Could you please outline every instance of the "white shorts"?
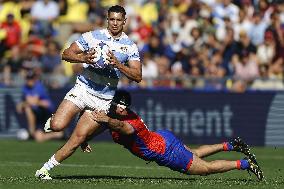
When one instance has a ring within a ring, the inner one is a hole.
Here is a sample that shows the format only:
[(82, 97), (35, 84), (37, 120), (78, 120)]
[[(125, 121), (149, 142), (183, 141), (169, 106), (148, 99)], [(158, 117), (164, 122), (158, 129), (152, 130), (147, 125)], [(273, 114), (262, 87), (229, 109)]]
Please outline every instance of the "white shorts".
[(89, 93), (83, 83), (79, 83), (77, 82), (73, 88), (65, 95), (64, 99), (67, 100), (71, 101), (73, 103), (82, 110), (92, 110), (90, 111), (97, 110), (103, 110), (107, 113), (110, 107), (112, 99), (105, 99), (101, 97), (99, 97), (93, 94)]

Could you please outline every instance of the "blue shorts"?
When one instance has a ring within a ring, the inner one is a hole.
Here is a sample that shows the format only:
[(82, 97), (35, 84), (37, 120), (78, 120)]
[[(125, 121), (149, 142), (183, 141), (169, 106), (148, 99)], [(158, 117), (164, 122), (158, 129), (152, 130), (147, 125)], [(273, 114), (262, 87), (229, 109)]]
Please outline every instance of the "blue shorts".
[(166, 145), (166, 149), (164, 154), (161, 154), (157, 157), (156, 162), (159, 165), (168, 167), (173, 170), (178, 171), (182, 173), (186, 173), (190, 167), (191, 164), (193, 160), (193, 153), (186, 149), (184, 146), (183, 142), (179, 139), (171, 132), (167, 130), (162, 130), (155, 132), (160, 135), (165, 139)]
[(48, 118), (49, 119), (52, 115), (52, 111), (50, 109), (41, 107), (39, 107), (32, 109), (32, 110), (35, 115), (36, 119), (36, 129), (39, 130), (43, 130), (43, 126), (44, 126)]

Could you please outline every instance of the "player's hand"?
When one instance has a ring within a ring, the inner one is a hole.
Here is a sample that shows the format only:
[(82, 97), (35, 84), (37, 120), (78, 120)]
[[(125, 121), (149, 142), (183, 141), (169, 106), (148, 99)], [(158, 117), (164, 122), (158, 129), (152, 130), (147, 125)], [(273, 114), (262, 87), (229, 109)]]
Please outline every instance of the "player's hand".
[(81, 146), (82, 152), (88, 153), (92, 152), (92, 149), (90, 145), (86, 142), (82, 143)]
[(118, 60), (115, 56), (112, 51), (108, 51), (107, 56), (107, 60), (111, 66), (112, 65), (114, 67), (118, 67), (119, 63), (120, 64)]
[(86, 54), (85, 52), (85, 63), (90, 64), (94, 64), (94, 60), (96, 57), (96, 52), (94, 48), (92, 48), (88, 51), (87, 52)]
[(107, 123), (109, 120), (109, 118), (104, 111), (98, 111), (96, 110), (92, 112), (93, 117), (93, 121), (94, 120), (98, 122), (103, 122)]

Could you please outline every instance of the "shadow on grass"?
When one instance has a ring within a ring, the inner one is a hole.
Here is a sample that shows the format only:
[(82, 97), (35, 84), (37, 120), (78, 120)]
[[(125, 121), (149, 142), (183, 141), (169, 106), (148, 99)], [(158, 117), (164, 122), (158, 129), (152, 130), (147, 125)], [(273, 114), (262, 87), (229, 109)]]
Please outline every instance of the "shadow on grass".
[[(173, 177), (142, 177), (136, 176), (138, 177), (132, 176), (122, 176), (102, 175), (77, 175), (63, 176), (57, 175), (59, 176), (55, 176), (52, 178), (56, 180), (71, 179), (83, 180), (86, 179), (94, 179), (113, 180), (125, 180), (129, 179), (136, 180), (165, 180), (182, 181), (197, 182), (204, 181), (218, 183), (227, 183), (246, 184), (255, 184), (259, 183), (268, 184), (269, 182), (268, 183), (263, 181), (261, 182), (256, 179), (252, 178), (246, 179), (248, 178), (214, 178), (201, 176), (199, 177), (194, 176), (194, 177), (183, 178)], [(284, 182), (279, 182), (278, 180), (278, 184), (284, 184)]]
[(110, 180), (108, 179), (117, 180), (131, 179), (142, 180), (165, 180), (188, 181), (192, 181), (199, 180), (196, 178), (186, 178), (168, 177), (142, 177), (124, 176), (119, 176), (101, 175), (71, 175), (69, 176), (54, 176), (53, 179), (59, 179), (57, 180), (64, 179), (101, 179)]

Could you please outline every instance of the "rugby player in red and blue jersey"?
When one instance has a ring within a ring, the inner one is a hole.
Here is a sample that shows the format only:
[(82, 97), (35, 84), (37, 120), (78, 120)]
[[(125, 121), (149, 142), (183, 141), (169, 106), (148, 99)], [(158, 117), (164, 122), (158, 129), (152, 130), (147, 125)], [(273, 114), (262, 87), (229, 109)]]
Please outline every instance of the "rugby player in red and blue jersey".
[[(206, 175), (225, 172), (236, 169), (241, 170), (247, 170), (253, 172), (259, 180), (263, 180), (263, 173), (257, 163), (254, 155), (250, 153), (250, 150), (247, 144), (241, 139), (237, 138), (230, 142), (211, 145), (205, 145), (195, 149), (191, 149), (185, 145), (171, 132), (167, 130), (162, 130), (154, 132), (150, 131), (140, 117), (134, 112), (128, 108), (131, 103), (131, 95), (126, 91), (122, 90), (118, 90), (115, 94), (111, 108), (108, 115), (102, 111), (94, 111), (92, 114), (94, 120), (102, 124), (107, 124), (111, 132), (114, 141), (128, 149), (134, 155), (147, 161), (155, 161), (158, 165), (167, 167), (175, 171), (192, 175)], [(236, 151), (244, 153), (247, 157), (243, 159), (234, 161), (223, 160), (207, 161), (200, 158), (202, 158), (222, 151)]]

